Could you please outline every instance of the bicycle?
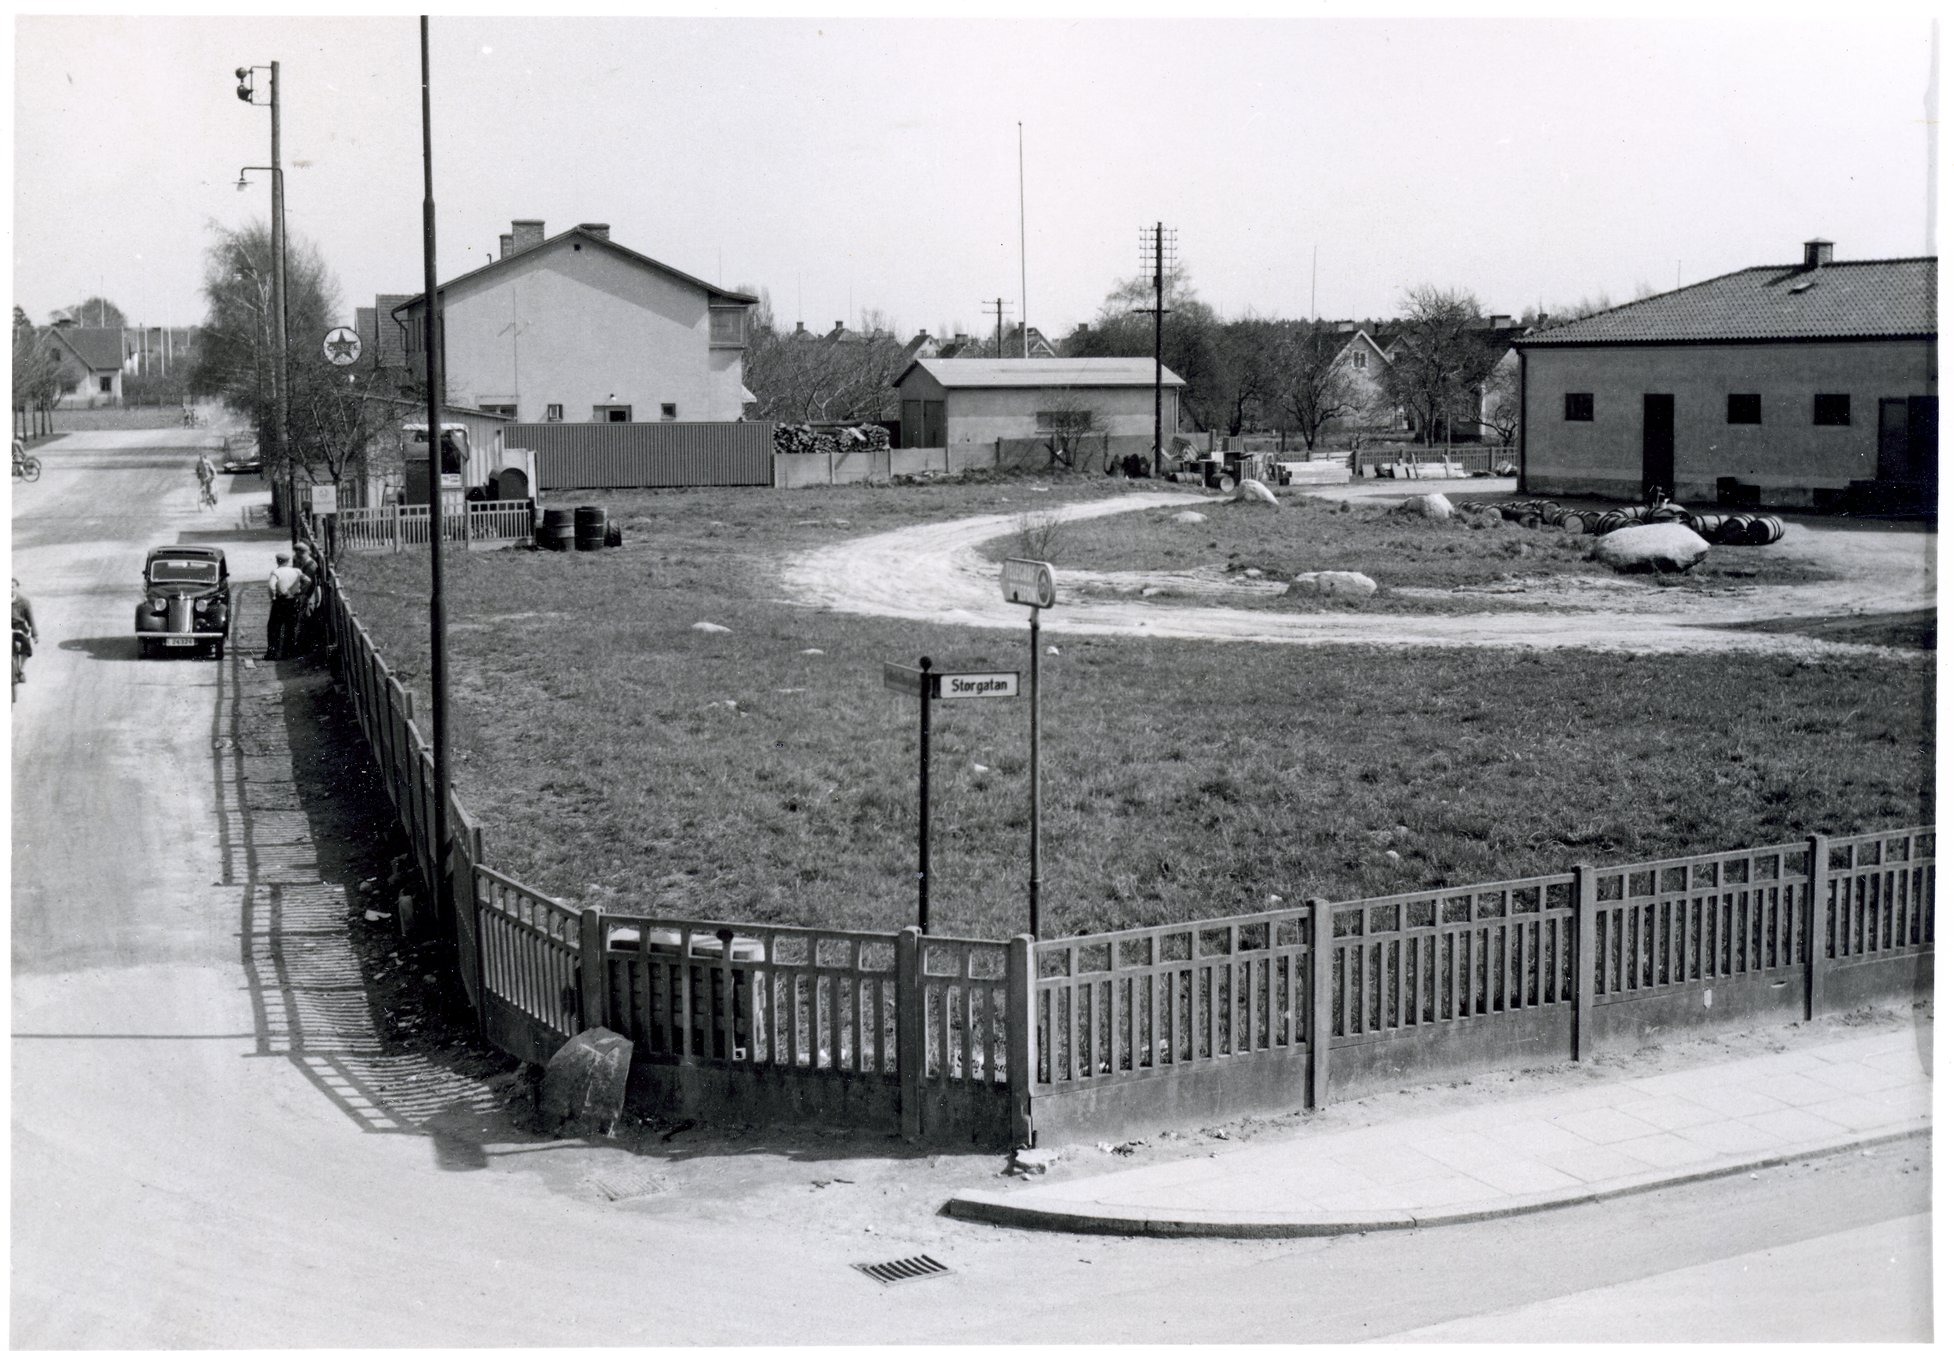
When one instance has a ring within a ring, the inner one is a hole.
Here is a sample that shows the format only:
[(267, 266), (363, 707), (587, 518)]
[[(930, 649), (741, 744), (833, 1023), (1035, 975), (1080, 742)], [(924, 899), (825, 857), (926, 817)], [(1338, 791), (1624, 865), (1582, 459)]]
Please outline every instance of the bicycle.
[(212, 482), (205, 481), (200, 484), (200, 508), (215, 510), (218, 504)]
[(37, 481), (41, 474), (42, 466), (39, 459), (27, 453), (22, 443), (17, 440), (13, 443), (12, 470), (14, 477), (30, 482)]

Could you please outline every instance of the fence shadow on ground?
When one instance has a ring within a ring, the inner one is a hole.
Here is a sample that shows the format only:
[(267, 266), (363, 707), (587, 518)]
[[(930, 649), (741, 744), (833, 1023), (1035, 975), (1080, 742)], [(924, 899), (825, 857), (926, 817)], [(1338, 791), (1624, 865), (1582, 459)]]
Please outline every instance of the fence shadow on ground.
[[(358, 781), (361, 755), (327, 724), (341, 714), (325, 673), (310, 659), (269, 666), (234, 658), (221, 665), (211, 745), (222, 882), (237, 888), (240, 960), (252, 1002), (256, 1054), (284, 1058), (362, 1131), (427, 1135), (438, 1167), (485, 1167), (485, 1146), (538, 1144), (505, 1110), (509, 1062), (425, 1029), (394, 1026), (383, 990), (389, 977), (399, 986), (401, 959), (392, 922), (370, 924), (363, 919), (367, 899), (358, 895), (360, 869), (385, 856), (394, 837), (389, 817), (376, 813)], [(261, 606), (254, 597), (240, 605), (239, 623), (249, 623)]]

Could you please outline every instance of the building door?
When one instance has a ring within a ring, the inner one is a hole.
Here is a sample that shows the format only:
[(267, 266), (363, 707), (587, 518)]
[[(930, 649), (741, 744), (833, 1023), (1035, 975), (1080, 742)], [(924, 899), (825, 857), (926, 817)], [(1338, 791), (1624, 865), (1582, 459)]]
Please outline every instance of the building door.
[(1933, 396), (1879, 399), (1877, 478), (1882, 481), (1905, 482), (1924, 482), (1936, 477), (1938, 446), (1937, 423), (1937, 398)]
[(1657, 488), (1665, 495), (1673, 493), (1675, 450), (1674, 417), (1674, 396), (1667, 394), (1644, 394), (1643, 399), (1643, 457), (1642, 490), (1645, 498)]

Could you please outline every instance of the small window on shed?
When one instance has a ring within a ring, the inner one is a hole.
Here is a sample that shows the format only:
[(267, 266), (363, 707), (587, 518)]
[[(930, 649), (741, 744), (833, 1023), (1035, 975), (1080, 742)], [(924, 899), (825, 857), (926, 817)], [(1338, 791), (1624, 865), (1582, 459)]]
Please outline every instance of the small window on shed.
[(659, 404), (661, 420), (673, 421), (677, 419), (677, 404), (669, 402)]
[(550, 403), (546, 405), (544, 421), (549, 422), (563, 422), (563, 405), (559, 403)]
[(1847, 426), (1851, 425), (1850, 410), (1850, 396), (1846, 394), (1821, 394), (1814, 395), (1814, 407), (1813, 424), (1819, 426)]
[(1564, 395), (1564, 421), (1592, 422), (1594, 418), (1593, 394), (1589, 392), (1569, 392)]
[(1761, 396), (1757, 394), (1734, 394), (1727, 395), (1727, 423), (1734, 425), (1743, 424), (1754, 425), (1761, 424)]

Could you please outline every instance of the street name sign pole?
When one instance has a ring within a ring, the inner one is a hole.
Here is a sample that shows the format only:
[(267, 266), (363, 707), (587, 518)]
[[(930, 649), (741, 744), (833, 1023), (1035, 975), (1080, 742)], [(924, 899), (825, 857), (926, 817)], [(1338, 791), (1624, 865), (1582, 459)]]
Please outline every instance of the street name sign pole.
[(1030, 842), (1029, 931), (1034, 942), (1040, 937), (1041, 863), (1041, 821), (1039, 651), (1041, 610), (1056, 603), (1055, 571), (1049, 563), (1023, 559), (1005, 560), (1000, 579), (1005, 600), (1028, 607), (1030, 636), (1029, 692), (1030, 716)]
[(918, 822), (918, 929), (927, 934), (930, 866), (929, 789), (931, 720), (930, 703), (936, 699), (964, 700), (1019, 697), (1019, 673), (1015, 671), (933, 672), (931, 658), (924, 656), (915, 668), (884, 662), (883, 677), (885, 688), (917, 696), (919, 711), (919, 799)]

